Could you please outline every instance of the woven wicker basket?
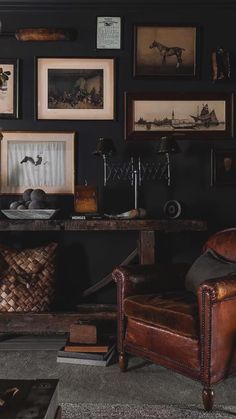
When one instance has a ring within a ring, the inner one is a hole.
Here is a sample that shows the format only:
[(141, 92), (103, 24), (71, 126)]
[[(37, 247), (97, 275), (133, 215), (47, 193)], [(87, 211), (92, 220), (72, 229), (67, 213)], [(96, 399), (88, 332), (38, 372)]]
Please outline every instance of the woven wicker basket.
[(30, 249), (17, 250), (8, 248), (0, 243), (0, 312), (34, 312), (49, 311), (55, 295), (55, 260), (57, 244), (55, 242), (48, 245)]

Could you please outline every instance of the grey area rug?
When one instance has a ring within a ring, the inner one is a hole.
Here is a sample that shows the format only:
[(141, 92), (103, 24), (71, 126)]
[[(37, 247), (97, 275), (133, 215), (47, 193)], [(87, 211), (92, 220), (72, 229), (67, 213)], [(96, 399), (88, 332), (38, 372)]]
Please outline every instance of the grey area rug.
[(62, 405), (62, 410), (63, 412), (62, 419), (181, 419), (179, 418), (188, 419), (225, 419), (236, 418), (236, 407), (225, 407), (217, 406), (212, 413), (205, 412), (196, 406), (189, 406), (186, 408), (182, 408), (178, 406), (146, 405), (138, 405), (116, 404), (112, 405), (108, 404), (74, 404), (66, 403)]

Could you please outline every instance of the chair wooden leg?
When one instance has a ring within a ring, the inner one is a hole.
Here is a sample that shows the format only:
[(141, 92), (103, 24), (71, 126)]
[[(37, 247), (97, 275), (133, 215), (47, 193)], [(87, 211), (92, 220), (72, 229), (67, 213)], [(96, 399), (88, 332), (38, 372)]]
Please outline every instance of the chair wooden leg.
[(126, 353), (122, 352), (123, 353), (119, 353), (119, 367), (122, 372), (125, 372), (127, 368), (128, 364), (128, 357)]
[(212, 411), (214, 402), (214, 392), (212, 388), (203, 388), (202, 395), (203, 404), (206, 411)]

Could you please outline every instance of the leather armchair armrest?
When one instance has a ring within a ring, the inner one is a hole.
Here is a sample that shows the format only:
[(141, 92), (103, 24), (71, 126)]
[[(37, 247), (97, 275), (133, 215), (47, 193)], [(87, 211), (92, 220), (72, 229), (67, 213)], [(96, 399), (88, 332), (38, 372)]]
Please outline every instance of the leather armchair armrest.
[(141, 265), (119, 266), (113, 271), (112, 276), (114, 280), (123, 290), (123, 299), (131, 295), (137, 294), (169, 291), (180, 290), (184, 289), (184, 285), (185, 275), (190, 265), (183, 264), (163, 265), (160, 264), (156, 265)]
[(230, 366), (232, 361), (232, 355), (235, 349), (235, 341), (236, 331), (235, 320), (236, 298), (236, 274), (206, 281), (198, 288), (198, 301), (200, 322), (201, 370), (201, 378), (204, 385), (208, 386), (219, 381), (223, 378), (228, 375)]
[(215, 279), (210, 279), (201, 284), (201, 285), (198, 290), (198, 296), (200, 299), (203, 293), (208, 293), (212, 303), (220, 302), (224, 300), (236, 297), (236, 274), (232, 275)]

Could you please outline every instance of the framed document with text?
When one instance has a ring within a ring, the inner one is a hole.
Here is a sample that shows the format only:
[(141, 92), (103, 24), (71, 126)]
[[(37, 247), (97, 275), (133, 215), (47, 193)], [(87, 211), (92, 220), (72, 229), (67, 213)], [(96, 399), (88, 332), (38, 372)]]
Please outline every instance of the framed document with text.
[(99, 49), (120, 49), (121, 47), (121, 17), (97, 17), (97, 29), (96, 48)]

